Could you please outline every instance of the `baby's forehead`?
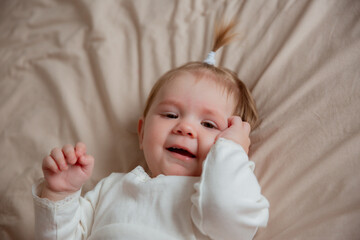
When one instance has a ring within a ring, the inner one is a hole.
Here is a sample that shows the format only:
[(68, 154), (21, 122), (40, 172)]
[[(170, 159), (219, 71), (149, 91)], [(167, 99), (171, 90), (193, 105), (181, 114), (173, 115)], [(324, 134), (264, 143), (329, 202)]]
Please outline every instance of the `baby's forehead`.
[[(157, 109), (158, 104), (162, 101), (164, 101), (167, 96), (173, 97), (177, 95), (177, 88), (180, 86), (186, 86), (190, 93), (190, 89), (198, 83), (202, 83), (197, 86), (203, 86), (197, 93), (208, 92), (207, 85), (212, 86), (209, 91), (211, 93), (206, 95), (211, 97), (205, 99), (219, 99), (219, 103), (224, 101), (232, 110), (233, 114), (236, 110), (237, 102), (240, 100), (236, 84), (229, 84), (229, 80), (220, 79), (221, 74), (215, 74), (210, 71), (206, 70), (195, 70), (183, 69), (168, 73), (161, 78), (155, 86), (152, 91), (153, 91), (148, 100), (147, 105), (144, 111), (144, 115), (146, 118), (147, 112), (151, 109)], [(228, 109), (228, 106), (221, 107)], [(204, 105), (207, 102), (202, 101)], [(180, 82), (182, 84), (177, 84)], [(215, 95), (220, 97), (215, 97)]]
[[(168, 84), (175, 80), (183, 80), (183, 84), (190, 88), (196, 84), (200, 82), (204, 82), (206, 83), (203, 90), (205, 91), (207, 90), (207, 86), (211, 87), (216, 86), (217, 90), (225, 97), (233, 97), (238, 98), (237, 94), (237, 85), (235, 84), (225, 76), (217, 74), (209, 70), (205, 69), (196, 69), (198, 70), (185, 71), (177, 74), (165, 84)], [(192, 77), (195, 81), (186, 81), (188, 77)]]
[(183, 72), (176, 75), (172, 78), (165, 82), (164, 83), (159, 90), (158, 94), (167, 94), (167, 92), (171, 92), (174, 94), (178, 93), (180, 90), (187, 89), (190, 91), (194, 89), (197, 86), (202, 86), (202, 90), (201, 93), (209, 91), (219, 91), (222, 95), (225, 87), (226, 88), (225, 84), (217, 80), (213, 75), (195, 74), (191, 72)]
[[(220, 87), (221, 89), (226, 88), (228, 84), (229, 86), (229, 82), (228, 80), (221, 77), (209, 70), (203, 69), (198, 69), (194, 70), (186, 70), (180, 71), (172, 76), (171, 78), (166, 81), (165, 81), (163, 85), (165, 86), (179, 80), (186, 86), (191, 87), (201, 81), (208, 81), (208, 84), (211, 85), (214, 83)], [(188, 79), (194, 80), (192, 81), (188, 81)]]
[(233, 104), (235, 99), (233, 95), (229, 93), (226, 87), (222, 84), (216, 81), (212, 78), (208, 78), (204, 75), (200, 75), (196, 76), (190, 73), (184, 73), (177, 76), (170, 80), (160, 88), (155, 99), (154, 103), (158, 104), (161, 102), (175, 102), (178, 100), (187, 100), (188, 98), (200, 103), (205, 104), (212, 101), (220, 101), (219, 103)]

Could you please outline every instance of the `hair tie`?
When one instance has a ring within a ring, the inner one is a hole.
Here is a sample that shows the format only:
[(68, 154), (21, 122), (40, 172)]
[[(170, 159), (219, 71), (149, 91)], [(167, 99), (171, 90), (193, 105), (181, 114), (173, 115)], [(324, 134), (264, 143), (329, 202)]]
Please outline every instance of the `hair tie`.
[(204, 60), (204, 63), (208, 63), (207, 64), (215, 66), (215, 53), (214, 51), (210, 51), (208, 54), (207, 58)]

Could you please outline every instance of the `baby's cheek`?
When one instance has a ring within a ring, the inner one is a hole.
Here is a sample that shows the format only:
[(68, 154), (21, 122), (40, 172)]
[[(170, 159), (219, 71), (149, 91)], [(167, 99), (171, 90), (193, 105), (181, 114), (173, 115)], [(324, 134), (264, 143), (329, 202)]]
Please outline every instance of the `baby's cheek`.
[(214, 134), (210, 136), (204, 140), (203, 145), (203, 158), (205, 159), (211, 148), (215, 143), (216, 139), (216, 136), (218, 136)]

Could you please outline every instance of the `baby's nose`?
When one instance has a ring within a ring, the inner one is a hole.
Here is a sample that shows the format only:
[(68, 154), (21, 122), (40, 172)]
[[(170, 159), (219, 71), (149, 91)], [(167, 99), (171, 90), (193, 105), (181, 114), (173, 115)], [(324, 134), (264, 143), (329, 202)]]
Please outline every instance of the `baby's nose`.
[(196, 138), (197, 136), (195, 129), (191, 124), (184, 122), (180, 123), (179, 123), (174, 130), (175, 133), (179, 135), (181, 135), (188, 136), (192, 138)]

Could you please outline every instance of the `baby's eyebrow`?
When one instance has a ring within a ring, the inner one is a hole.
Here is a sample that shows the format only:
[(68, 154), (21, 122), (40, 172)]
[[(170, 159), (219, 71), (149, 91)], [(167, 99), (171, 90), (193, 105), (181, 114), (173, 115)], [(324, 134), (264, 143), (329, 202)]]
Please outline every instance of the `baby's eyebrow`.
[(173, 99), (167, 99), (165, 100), (164, 100), (158, 103), (158, 106), (165, 105), (174, 105), (178, 107), (181, 106), (181, 102), (177, 100)]

